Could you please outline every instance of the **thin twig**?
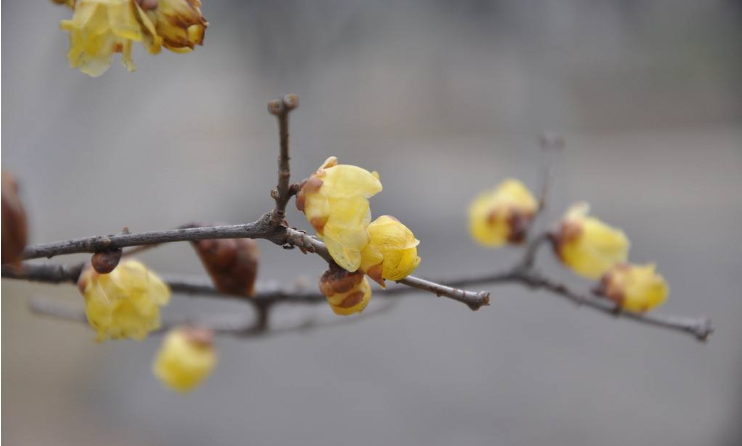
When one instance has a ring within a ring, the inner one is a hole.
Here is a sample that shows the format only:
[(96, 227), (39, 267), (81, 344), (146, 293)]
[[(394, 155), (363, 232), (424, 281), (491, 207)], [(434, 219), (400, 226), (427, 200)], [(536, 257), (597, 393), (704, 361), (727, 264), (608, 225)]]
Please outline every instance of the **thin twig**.
[(270, 224), (273, 227), (280, 225), (283, 221), (285, 217), (285, 210), (294, 190), (290, 186), (290, 169), (289, 130), (289, 113), (298, 106), (298, 97), (292, 94), (288, 94), (279, 99), (271, 101), (268, 105), (269, 112), (275, 115), (278, 120), (279, 128), (280, 150), (278, 160), (278, 184), (276, 189), (270, 192), (275, 201), (275, 207), (271, 213)]
[[(151, 334), (161, 334), (166, 332), (170, 329), (185, 325), (191, 325), (207, 328), (217, 333), (232, 335), (242, 338), (261, 337), (308, 331), (317, 328), (352, 324), (387, 312), (396, 306), (396, 302), (385, 302), (365, 311), (360, 315), (342, 318), (320, 319), (313, 317), (306, 317), (295, 323), (279, 325), (266, 329), (259, 318), (234, 313), (202, 315), (196, 318), (192, 317), (163, 317), (160, 327)], [(29, 309), (36, 314), (69, 321), (87, 324), (87, 318), (83, 306), (42, 297), (34, 296), (29, 299)]]
[(527, 273), (522, 273), (515, 276), (516, 280), (531, 288), (548, 290), (554, 294), (565, 298), (579, 305), (583, 305), (611, 316), (624, 318), (645, 324), (692, 334), (700, 341), (706, 341), (714, 330), (708, 317), (697, 317), (693, 318), (653, 313), (636, 313), (624, 311), (616, 304), (606, 299), (593, 297), (573, 291), (565, 285), (547, 278), (536, 272), (532, 271)]
[(446, 296), (454, 300), (456, 300), (465, 304), (474, 311), (478, 310), (482, 306), (488, 306), (490, 303), (490, 293), (486, 291), (474, 292), (457, 289), (412, 276), (409, 276), (396, 282), (404, 285), (431, 292), (439, 296)]
[[(624, 318), (645, 324), (692, 334), (699, 340), (705, 340), (714, 332), (710, 319), (703, 317), (686, 317), (653, 313), (634, 313), (623, 311), (612, 302), (586, 294), (579, 293), (563, 284), (554, 281), (531, 269), (517, 267), (507, 271), (466, 276), (453, 279), (442, 278), (435, 281), (450, 287), (463, 287), (488, 284), (519, 284), (535, 290), (545, 290), (576, 303), (601, 312), (610, 316)], [(240, 298), (223, 294), (211, 285), (208, 278), (192, 278), (163, 275), (163, 279), (170, 285), (174, 292), (198, 295), (206, 295), (247, 302), (251, 304), (262, 303), (276, 304), (280, 303), (309, 304), (324, 303), (326, 298), (320, 293), (296, 284), (284, 286), (277, 282), (259, 282), (256, 286), (256, 296), (250, 299)], [(50, 283), (76, 282), (73, 269), (54, 264), (26, 264), (22, 276), (5, 265), (2, 270), (3, 277)], [(392, 297), (415, 292), (417, 288), (401, 287), (393, 287), (384, 291), (379, 297)]]

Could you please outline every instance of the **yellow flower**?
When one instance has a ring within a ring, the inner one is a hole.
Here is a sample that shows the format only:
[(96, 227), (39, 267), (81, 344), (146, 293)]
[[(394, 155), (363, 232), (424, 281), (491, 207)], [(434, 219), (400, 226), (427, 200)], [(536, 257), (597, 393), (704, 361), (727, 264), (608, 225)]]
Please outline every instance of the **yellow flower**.
[(486, 246), (499, 246), (509, 243), (521, 243), (525, 238), (527, 230), (536, 213), (538, 206), (537, 201), (523, 183), (514, 179), (506, 179), (493, 190), (480, 194), (469, 207), (469, 226), (472, 237), (480, 244)]
[(618, 264), (603, 276), (600, 293), (617, 303), (624, 309), (634, 312), (646, 312), (660, 305), (668, 298), (669, 288), (663, 277), (655, 272), (656, 264), (639, 265), (627, 264)]
[(149, 332), (160, 327), (160, 306), (166, 305), (170, 298), (170, 289), (159, 277), (150, 271), (141, 262), (134, 260), (123, 261), (109, 274), (99, 274), (92, 268), (88, 268), (82, 273), (77, 285), (85, 297), (86, 313), (89, 323), (97, 332), (96, 341), (100, 342), (108, 337), (112, 339), (129, 338), (137, 340), (143, 340)]
[(130, 72), (136, 69), (131, 56), (133, 41), (142, 42), (152, 54), (159, 53), (162, 40), (156, 33), (154, 25), (135, 0), (77, 0), (74, 5), (74, 14), (72, 20), (62, 20), (61, 28), (70, 33), (70, 49), (68, 53), (69, 65), (91, 76), (100, 76), (110, 67), (113, 53), (122, 53), (122, 62)]
[(200, 0), (142, 0), (140, 2), (150, 20), (154, 23), (157, 35), (163, 38), (163, 46), (174, 52), (189, 52), (197, 45), (203, 45), (204, 34), (208, 23), (201, 13), (200, 8), (201, 4)]
[(351, 272), (336, 268), (332, 268), (324, 273), (320, 279), (319, 286), (321, 291), (327, 300), (335, 314), (342, 315), (351, 315), (363, 311), (370, 301), (371, 295), (371, 290), (367, 279), (361, 271)]
[(579, 203), (571, 207), (562, 219), (558, 233), (552, 234), (552, 240), (555, 251), (562, 262), (576, 273), (586, 278), (595, 279), (599, 278), (607, 271), (616, 264), (627, 260), (630, 244), (623, 231), (612, 227), (593, 217), (588, 216), (589, 206), (585, 203)]
[(187, 392), (192, 390), (211, 374), (217, 362), (217, 357), (213, 344), (213, 333), (208, 330), (196, 328), (180, 328), (171, 330), (167, 335), (153, 363), (153, 373), (168, 387), (179, 392)]
[(393, 281), (400, 280), (412, 273), (419, 264), (421, 259), (417, 255), (417, 246), (419, 242), (408, 228), (392, 216), (385, 215), (378, 218), (367, 227), (370, 238), (369, 244), (363, 249), (362, 254), (361, 270), (383, 287), (385, 287), (384, 279)]
[(368, 198), (382, 191), (382, 186), (378, 174), (353, 165), (337, 165), (337, 157), (330, 157), (320, 167), (304, 184), (297, 196), (296, 205), (303, 212), (318, 234), (324, 241), (330, 254), (337, 264), (348, 271), (354, 272), (359, 268), (361, 261), (361, 252), (369, 241), (369, 236), (366, 228), (371, 220)]

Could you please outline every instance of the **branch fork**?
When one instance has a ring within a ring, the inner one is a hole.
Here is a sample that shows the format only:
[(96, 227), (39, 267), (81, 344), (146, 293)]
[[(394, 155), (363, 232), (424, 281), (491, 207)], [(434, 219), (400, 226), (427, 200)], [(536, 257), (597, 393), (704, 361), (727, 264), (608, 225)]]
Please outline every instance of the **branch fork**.
[[(288, 114), (298, 106), (297, 95), (286, 95), (268, 104), (269, 112), (278, 118), (280, 145), (278, 161), (278, 185), (270, 194), (275, 202), (274, 208), (254, 222), (236, 225), (205, 226), (189, 225), (171, 230), (132, 234), (125, 230), (122, 234), (92, 237), (26, 247), (21, 257), (25, 260), (77, 253), (101, 253), (135, 247), (123, 252), (124, 257), (163, 243), (212, 239), (244, 238), (264, 239), (287, 249), (298, 248), (304, 253), (315, 253), (332, 266), (336, 264), (321, 240), (289, 226), (285, 218), (287, 204), (300, 189), (302, 184), (290, 184)], [(710, 320), (704, 317), (692, 318), (652, 313), (647, 314), (626, 312), (613, 302), (574, 291), (566, 285), (552, 280), (540, 273), (534, 266), (539, 248), (549, 240), (549, 231), (532, 236), (526, 245), (522, 259), (508, 271), (455, 279), (434, 281), (409, 276), (396, 282), (404, 286), (386, 290), (381, 296), (387, 298), (420, 290), (462, 302), (474, 311), (490, 304), (490, 293), (486, 291), (469, 291), (457, 288), (487, 283), (516, 283), (534, 290), (543, 290), (614, 317), (621, 317), (645, 324), (690, 334), (704, 342), (713, 331)], [(324, 296), (316, 290), (311, 291), (297, 286), (258, 286), (255, 298), (240, 300), (253, 306), (257, 312), (256, 322), (250, 323), (235, 319), (211, 321), (216, 331), (235, 333), (245, 336), (270, 334), (283, 331), (269, 326), (269, 310), (277, 303), (312, 304), (325, 302)], [(18, 266), (2, 266), (2, 277), (7, 278), (50, 283), (76, 283), (84, 265), (69, 266), (50, 263), (42, 264), (25, 262)], [(537, 216), (546, 208), (554, 157), (565, 144), (559, 136), (547, 135), (540, 141), (545, 153), (543, 181)], [(196, 280), (177, 277), (165, 277), (173, 292), (225, 298), (235, 300), (234, 296), (222, 294), (207, 280)], [(36, 300), (31, 301), (33, 312), (69, 319), (86, 321), (80, 309), (62, 308), (58, 303)], [(314, 325), (312, 321), (304, 321), (297, 328)], [(535, 217), (529, 227), (531, 233), (534, 229)]]

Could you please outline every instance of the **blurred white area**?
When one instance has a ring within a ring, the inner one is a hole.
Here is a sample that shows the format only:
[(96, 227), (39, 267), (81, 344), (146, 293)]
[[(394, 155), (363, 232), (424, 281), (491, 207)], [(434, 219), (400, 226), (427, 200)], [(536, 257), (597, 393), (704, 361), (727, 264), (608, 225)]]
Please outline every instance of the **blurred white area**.
[[(508, 265), (517, 253), (482, 249), (466, 233), (466, 205), (476, 193), (511, 175), (538, 186), (537, 133), (549, 128), (565, 135), (568, 148), (560, 161), (549, 214), (554, 219), (574, 200), (588, 199), (597, 215), (627, 231), (633, 243), (632, 261), (657, 261), (673, 292), (662, 312), (711, 315), (719, 332), (704, 346), (685, 336), (612, 319), (543, 294), (512, 287), (493, 287), (493, 305), (474, 314), (460, 304), (424, 294), (404, 301), (390, 314), (347, 326), (257, 341), (219, 340), (221, 362), (211, 380), (187, 398), (169, 393), (151, 375), (150, 362), (160, 340), (95, 344), (90, 329), (29, 315), (25, 302), (30, 295), (56, 296), (78, 302), (75, 289), (3, 281), (3, 437), (9, 444), (150, 445), (256, 444), (595, 445), (739, 445), (742, 410), (742, 295), (742, 232), (742, 7), (735, 1), (463, 1), (409, 2), (204, 0), (203, 10), (210, 23), (204, 46), (187, 55), (134, 53), (139, 70), (131, 75), (117, 62), (102, 78), (92, 79), (66, 66), (67, 42), (57, 23), (70, 12), (45, 1), (5, 2), (2, 21), (3, 167), (19, 175), (35, 243), (99, 234), (164, 229), (192, 221), (243, 222), (253, 220), (272, 205), (267, 191), (275, 184), (277, 129), (264, 104), (281, 93), (298, 93), (302, 105), (292, 116), (292, 167), (296, 178), (308, 175), (329, 155), (380, 172), (385, 190), (371, 201), (375, 215), (393, 214), (412, 228), (421, 242), (421, 277), (483, 271)], [(321, 260), (262, 244), (261, 277), (286, 280), (300, 274), (313, 279), (323, 271)], [(199, 273), (202, 268), (186, 243), (149, 252), (142, 258), (158, 271)], [(222, 302), (177, 300), (169, 311), (230, 311)], [(542, 268), (584, 290), (590, 286), (564, 271), (544, 251)], [(300, 213), (291, 210), (290, 223), (307, 228)]]

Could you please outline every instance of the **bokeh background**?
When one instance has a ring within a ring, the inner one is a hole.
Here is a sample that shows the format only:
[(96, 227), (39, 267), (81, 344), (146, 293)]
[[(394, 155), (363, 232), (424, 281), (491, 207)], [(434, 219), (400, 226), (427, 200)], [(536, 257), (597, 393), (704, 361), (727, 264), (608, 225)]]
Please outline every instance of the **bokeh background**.
[[(673, 292), (662, 312), (712, 316), (718, 331), (705, 346), (687, 336), (610, 318), (550, 296), (513, 286), (492, 287), (493, 305), (476, 313), (455, 302), (426, 295), (406, 297), (392, 313), (350, 325), (257, 340), (218, 339), (221, 361), (210, 381), (186, 397), (168, 392), (149, 372), (160, 339), (96, 344), (88, 327), (30, 315), (27, 298), (42, 295), (80, 303), (75, 288), (2, 281), (2, 368), (3, 438), (8, 444), (145, 445), (261, 444), (590, 445), (739, 445), (742, 441), (742, 231), (742, 7), (738, 1), (394, 1), (204, 0), (203, 10), (210, 23), (204, 46), (187, 55), (134, 53), (139, 71), (131, 75), (117, 62), (102, 78), (92, 79), (66, 66), (67, 41), (57, 24), (71, 13), (46, 1), (6, 1), (2, 18), (2, 167), (19, 175), (35, 243), (99, 234), (166, 229), (191, 221), (246, 222), (270, 208), (269, 190), (275, 183), (277, 129), (264, 104), (281, 93), (298, 93), (302, 104), (292, 117), (293, 173), (305, 177), (329, 155), (380, 172), (385, 191), (372, 199), (373, 213), (397, 215), (421, 238), (421, 277), (481, 272), (510, 265), (519, 251), (483, 249), (468, 239), (465, 210), (473, 195), (512, 175), (537, 188), (539, 181), (538, 132), (549, 129), (564, 134), (568, 147), (558, 164), (549, 215), (553, 220), (575, 200), (589, 200), (598, 216), (626, 230), (633, 242), (632, 261), (657, 261)], [(262, 244), (261, 278), (289, 281), (300, 274), (312, 282), (323, 270), (322, 260)], [(142, 258), (159, 272), (201, 273), (200, 264), (186, 243), (150, 251)], [(167, 312), (233, 312), (242, 309), (224, 302), (176, 299)], [(539, 262), (547, 272), (582, 290), (591, 286), (565, 271), (545, 251)], [(308, 229), (302, 215), (292, 209), (289, 222)], [(311, 310), (326, 316), (331, 311), (322, 305)]]

